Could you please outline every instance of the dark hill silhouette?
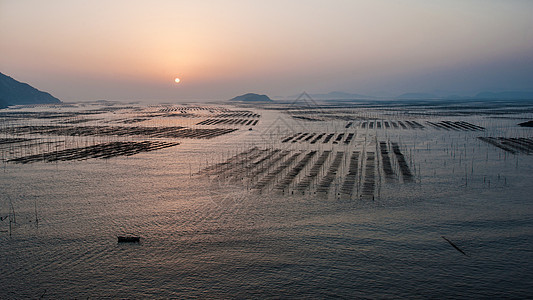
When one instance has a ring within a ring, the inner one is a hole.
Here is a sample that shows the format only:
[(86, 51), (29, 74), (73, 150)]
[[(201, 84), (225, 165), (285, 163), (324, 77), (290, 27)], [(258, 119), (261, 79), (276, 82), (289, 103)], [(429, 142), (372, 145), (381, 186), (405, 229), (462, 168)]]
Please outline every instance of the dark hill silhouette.
[(253, 93), (248, 93), (243, 95), (242, 95), (234, 97), (235, 98), (230, 99), (230, 101), (234, 101), (251, 102), (269, 102), (273, 101), (266, 95), (262, 95)]
[(6, 108), (8, 106), (7, 102), (3, 101), (5, 100), (0, 99), (0, 109), (2, 108)]
[(522, 127), (533, 127), (533, 119), (532, 121), (522, 122), (524, 123), (519, 123), (518, 125)]
[(61, 101), (50, 94), (36, 89), (28, 84), (20, 82), (0, 72), (0, 107), (5, 107), (8, 105), (42, 104), (51, 103), (60, 103)]

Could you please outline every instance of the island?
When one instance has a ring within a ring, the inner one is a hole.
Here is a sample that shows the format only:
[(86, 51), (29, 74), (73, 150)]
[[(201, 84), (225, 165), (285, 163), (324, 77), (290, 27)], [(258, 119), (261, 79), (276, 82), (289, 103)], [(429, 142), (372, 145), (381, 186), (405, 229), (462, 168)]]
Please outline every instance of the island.
[(248, 93), (243, 95), (242, 95), (234, 97), (235, 98), (230, 99), (230, 101), (251, 102), (270, 102), (274, 101), (267, 96), (268, 95), (263, 95), (252, 93)]

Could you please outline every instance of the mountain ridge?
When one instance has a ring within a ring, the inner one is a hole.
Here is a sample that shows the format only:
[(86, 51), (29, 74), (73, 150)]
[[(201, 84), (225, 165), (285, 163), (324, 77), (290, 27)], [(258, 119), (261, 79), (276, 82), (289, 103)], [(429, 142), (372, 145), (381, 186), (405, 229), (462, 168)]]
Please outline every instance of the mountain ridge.
[(53, 103), (61, 103), (61, 101), (47, 92), (41, 91), (26, 83), (18, 81), (7, 75), (0, 72), (0, 107), (6, 107), (10, 105), (42, 104)]
[[(336, 91), (325, 93), (309, 94), (310, 97), (316, 100), (397, 100), (533, 100), (533, 92), (523, 91), (514, 91), (492, 92), (485, 91), (472, 95), (466, 95), (448, 94), (440, 92), (439, 93), (413, 92), (405, 93), (395, 96), (382, 97), (365, 95), (355, 93), (351, 93)], [(285, 99), (296, 99), (298, 96), (292, 96)]]

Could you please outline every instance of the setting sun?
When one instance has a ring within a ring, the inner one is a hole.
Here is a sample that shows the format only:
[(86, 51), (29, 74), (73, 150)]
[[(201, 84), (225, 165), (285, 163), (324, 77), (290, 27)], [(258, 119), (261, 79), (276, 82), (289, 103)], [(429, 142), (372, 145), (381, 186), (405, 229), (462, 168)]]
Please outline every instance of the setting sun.
[(180, 79), (179, 78), (175, 78), (175, 83), (180, 83)]

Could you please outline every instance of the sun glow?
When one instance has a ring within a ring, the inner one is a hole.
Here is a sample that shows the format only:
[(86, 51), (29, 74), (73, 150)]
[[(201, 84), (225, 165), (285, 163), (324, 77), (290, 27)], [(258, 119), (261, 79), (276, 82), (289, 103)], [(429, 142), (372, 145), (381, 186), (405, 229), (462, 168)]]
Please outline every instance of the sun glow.
[(180, 78), (175, 78), (174, 82), (175, 80), (175, 83), (180, 83), (181, 79), (180, 81)]

